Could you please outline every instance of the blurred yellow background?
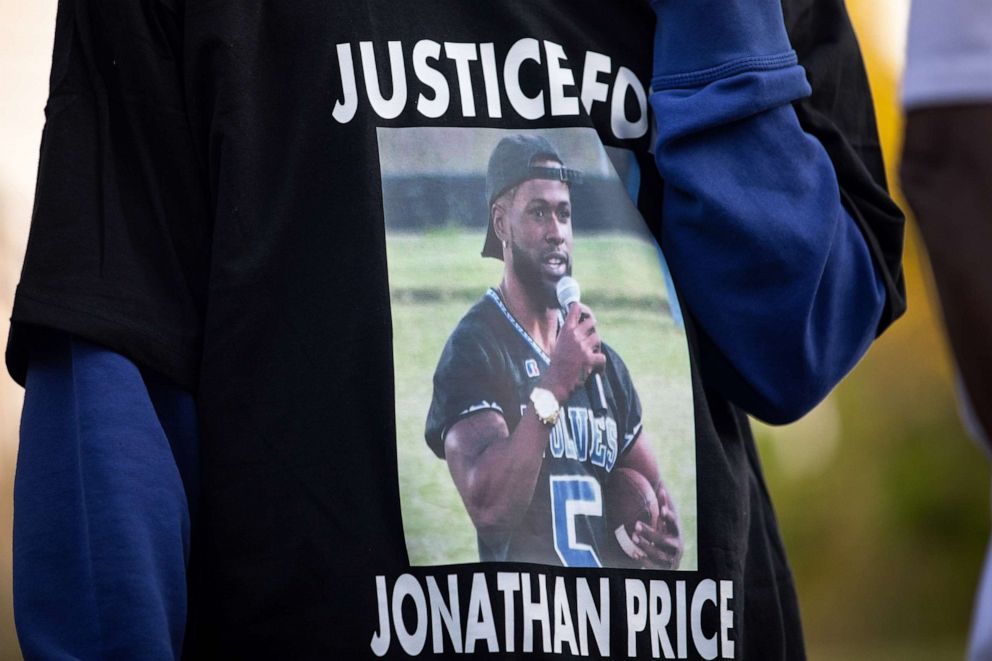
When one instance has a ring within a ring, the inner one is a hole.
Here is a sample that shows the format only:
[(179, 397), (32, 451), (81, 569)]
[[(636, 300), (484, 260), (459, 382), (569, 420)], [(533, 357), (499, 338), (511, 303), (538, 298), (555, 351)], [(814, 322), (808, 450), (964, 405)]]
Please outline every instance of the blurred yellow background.
[[(777, 428), (756, 426), (764, 464), (797, 581), (811, 660), (962, 659), (974, 588), (989, 528), (989, 470), (981, 453), (967, 438), (958, 421), (952, 391), (953, 371), (939, 326), (939, 311), (932, 297), (929, 276), (914, 228), (910, 228), (905, 258), (910, 311), (874, 345), (866, 358), (826, 402), (798, 424)], [(7, 320), (27, 236), (50, 61), (56, 0), (0, 0), (0, 311)], [(897, 190), (896, 170), (902, 128), (897, 93), (909, 0), (848, 0), (871, 76), (891, 184)], [(13, 476), (22, 391), (5, 375), (0, 376), (0, 659), (19, 659), (11, 614), (10, 545)]]

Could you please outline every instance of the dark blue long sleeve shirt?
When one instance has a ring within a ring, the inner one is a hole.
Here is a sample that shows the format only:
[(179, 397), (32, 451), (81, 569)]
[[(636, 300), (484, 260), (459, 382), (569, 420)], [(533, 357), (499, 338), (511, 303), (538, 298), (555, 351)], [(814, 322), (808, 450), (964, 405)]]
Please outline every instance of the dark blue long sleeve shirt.
[(857, 362), (874, 339), (885, 302), (886, 291), (861, 232), (842, 203), (836, 174), (827, 152), (815, 138), (803, 131), (791, 103), (812, 93), (804, 72), (790, 46), (778, 1), (661, 0), (653, 4), (658, 15), (651, 101), (657, 121), (656, 161), (666, 182), (661, 245), (686, 308), (737, 373), (713, 380), (726, 397), (760, 419), (779, 424), (797, 419), (818, 403)]
[(36, 340), (29, 363), (14, 491), (15, 509), (13, 548), (14, 575), (13, 593), (18, 636), (25, 659), (179, 658), (186, 619), (186, 570), (192, 521), (196, 510), (198, 475), (196, 414), (191, 395), (172, 384), (140, 369), (121, 355), (63, 333), (47, 333)]

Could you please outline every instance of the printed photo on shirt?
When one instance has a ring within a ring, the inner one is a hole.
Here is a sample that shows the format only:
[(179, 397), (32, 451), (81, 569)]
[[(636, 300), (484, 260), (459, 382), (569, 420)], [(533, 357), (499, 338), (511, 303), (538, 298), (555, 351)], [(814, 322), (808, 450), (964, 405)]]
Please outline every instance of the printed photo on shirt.
[(593, 129), (514, 130), (418, 127), (378, 130), (392, 316), (399, 486), (404, 533), (410, 564), (420, 566), (486, 562), (522, 562), (575, 567), (609, 567), (696, 570), (696, 484), (693, 406), (687, 340), (663, 257), (636, 206), (641, 172), (631, 152), (602, 145)]

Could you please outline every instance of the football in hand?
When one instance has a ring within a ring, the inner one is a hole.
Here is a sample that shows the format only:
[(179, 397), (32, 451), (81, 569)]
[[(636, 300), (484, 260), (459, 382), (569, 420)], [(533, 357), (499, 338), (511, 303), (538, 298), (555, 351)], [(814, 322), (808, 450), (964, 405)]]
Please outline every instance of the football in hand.
[(655, 491), (646, 477), (636, 470), (629, 468), (617, 468), (610, 476), (605, 494), (606, 518), (609, 529), (626, 555), (632, 558), (637, 558), (639, 553), (636, 545), (631, 538), (635, 529), (635, 524), (639, 521), (651, 527), (656, 526), (659, 518), (659, 502)]

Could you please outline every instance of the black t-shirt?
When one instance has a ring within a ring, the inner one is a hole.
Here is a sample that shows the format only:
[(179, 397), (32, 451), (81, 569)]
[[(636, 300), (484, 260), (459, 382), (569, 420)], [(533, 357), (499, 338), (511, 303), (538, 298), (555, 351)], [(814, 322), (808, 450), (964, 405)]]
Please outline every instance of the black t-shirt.
[[(736, 375), (686, 313), (684, 328), (666, 318), (660, 330), (684, 345), (688, 360), (663, 373), (689, 404), (659, 411), (650, 354), (632, 359), (623, 319), (663, 303), (617, 292), (611, 343), (632, 371), (644, 415), (688, 417), (690, 452), (695, 561), (678, 572), (478, 562), (475, 540), (439, 563), (414, 548), (410, 525), (458, 528), (459, 509), (422, 510), (421, 503), (458, 503), (443, 465), (422, 443), (431, 371), (468, 298), (495, 281), (488, 271), (462, 288), (464, 270), (446, 271), (448, 251), (405, 250), (406, 245), (460, 248), (466, 234), (477, 257), (485, 233), (484, 164), (498, 132), (543, 131), (591, 176), (582, 207), (602, 211), (587, 244), (629, 245), (629, 231), (609, 225), (621, 198), (659, 235), (661, 184), (651, 158), (646, 103), (655, 19), (648, 3), (639, 0), (547, 2), (269, 2), (166, 0), (126, 3), (61, 0), (34, 215), (7, 351), (8, 369), (22, 383), (33, 328), (57, 327), (108, 347), (194, 391), (201, 425), (203, 498), (194, 542), (187, 655), (206, 658), (355, 658), (459, 650), (527, 657), (556, 649), (596, 657), (627, 654), (632, 639), (640, 656), (664, 655), (671, 644), (695, 658), (694, 634), (719, 638), (721, 654), (757, 659), (802, 658), (802, 636), (793, 586), (745, 414), (718, 394), (715, 383)], [(810, 76), (814, 96), (794, 104), (802, 127), (819, 138), (835, 163), (843, 195), (891, 288), (883, 327), (901, 313), (901, 217), (887, 197), (867, 83), (841, 0), (789, 0), (784, 7), (791, 40)], [(614, 360), (618, 453), (634, 423), (636, 398)], [(399, 333), (429, 375), (394, 371)], [(524, 399), (519, 388), (499, 404), (514, 417)], [(570, 521), (582, 519), (586, 495), (573, 493)], [(415, 433), (401, 425), (397, 412), (411, 410), (418, 423)], [(440, 438), (433, 423), (427, 437), (438, 452)], [(625, 262), (603, 267), (623, 278)], [(416, 436), (417, 450), (397, 441)]]

